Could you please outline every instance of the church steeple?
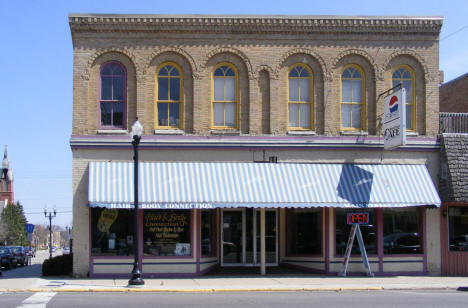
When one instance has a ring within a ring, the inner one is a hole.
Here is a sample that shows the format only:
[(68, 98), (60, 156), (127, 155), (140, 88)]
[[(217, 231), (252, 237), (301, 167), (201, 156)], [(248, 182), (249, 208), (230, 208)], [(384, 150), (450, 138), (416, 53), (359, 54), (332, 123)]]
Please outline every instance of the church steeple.
[(4, 155), (2, 163), (2, 178), (7, 180), (10, 181), (12, 180), (12, 174), (10, 166), (10, 163), (8, 155), (8, 147), (9, 146), (5, 145)]

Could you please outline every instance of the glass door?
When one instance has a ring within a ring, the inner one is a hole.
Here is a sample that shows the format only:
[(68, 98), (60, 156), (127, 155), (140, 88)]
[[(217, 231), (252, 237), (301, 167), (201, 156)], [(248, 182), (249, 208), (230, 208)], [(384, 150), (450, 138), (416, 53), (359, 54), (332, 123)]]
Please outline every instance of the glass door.
[(223, 210), (222, 221), (222, 243), (221, 247), (222, 261), (222, 266), (235, 265), (239, 265), (244, 264), (244, 244), (243, 246), (244, 239), (244, 235), (245, 225), (244, 221), (245, 212), (241, 209), (237, 209), (233, 210)]
[[(238, 266), (242, 265), (249, 266), (259, 266), (260, 262), (260, 209), (244, 208), (242, 209), (224, 209), (222, 212), (222, 234), (221, 253), (222, 257), (221, 266)], [(265, 215), (266, 264), (270, 266), (274, 266), (278, 264), (277, 259), (278, 244), (277, 237), (277, 213), (276, 209), (267, 209)]]
[[(277, 234), (277, 213), (276, 209), (267, 209), (265, 212), (265, 259), (266, 265), (275, 266), (277, 265), (277, 253), (278, 249)], [(256, 209), (254, 217), (255, 225), (254, 231), (255, 237), (255, 252), (254, 262), (256, 266), (260, 265), (260, 209)]]

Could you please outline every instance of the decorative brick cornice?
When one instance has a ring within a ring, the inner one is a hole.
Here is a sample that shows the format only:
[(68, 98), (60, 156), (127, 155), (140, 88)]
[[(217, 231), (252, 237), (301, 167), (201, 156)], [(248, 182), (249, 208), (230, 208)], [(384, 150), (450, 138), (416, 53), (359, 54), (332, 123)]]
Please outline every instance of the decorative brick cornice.
[(402, 16), (293, 16), (242, 15), (238, 16), (232, 15), (141, 15), (97, 14), (69, 14), (69, 22), (72, 33), (79, 32), (133, 32), (144, 31), (214, 33), (278, 33), (315, 33), (320, 32), (367, 33), (384, 33), (401, 32), (408, 33), (415, 32), (439, 34), (442, 26), (443, 17), (431, 16), (433, 17), (417, 16), (412, 17)]
[(200, 66), (200, 70), (205, 69), (206, 69), (207, 62), (213, 57), (218, 54), (227, 53), (233, 54), (239, 57), (245, 65), (248, 72), (249, 79), (250, 79), (254, 78), (253, 73), (252, 66), (248, 57), (241, 51), (235, 48), (229, 47), (219, 47), (221, 48), (216, 48), (212, 50), (208, 53), (207, 54), (202, 61), (202, 63)]
[(279, 76), (278, 75), (277, 71), (273, 70), (270, 66), (264, 64), (257, 66), (257, 67), (255, 71), (255, 77), (257, 80), (259, 76), (261, 71), (263, 70), (268, 72), (269, 74), (270, 79), (272, 79), (277, 80)]
[(419, 63), (424, 74), (424, 78), (426, 83), (430, 81), (431, 79), (429, 75), (429, 70), (426, 64), (426, 61), (416, 52), (412, 50), (408, 49), (404, 49), (402, 50), (398, 50), (392, 53), (385, 61), (383, 66), (383, 70), (391, 68), (390, 67), (390, 62), (395, 58), (401, 56), (409, 56)]
[(162, 48), (155, 51), (147, 58), (143, 67), (145, 68), (145, 73), (147, 72), (146, 71), (149, 67), (151, 62), (158, 56), (165, 53), (173, 53), (177, 54), (183, 58), (190, 64), (192, 72), (192, 74), (197, 74), (195, 73), (199, 70), (198, 69), (194, 60), (192, 56), (184, 50), (180, 48), (174, 47), (165, 47), (167, 48)]
[(82, 75), (81, 74), (81, 78), (85, 80), (89, 80), (89, 73), (92, 67), (97, 59), (105, 54), (110, 53), (119, 53), (128, 58), (131, 63), (133, 63), (134, 66), (137, 73), (142, 71), (142, 69), (136, 66), (134, 61), (135, 57), (133, 53), (129, 50), (124, 49), (120, 48), (108, 48), (104, 49), (101, 49), (97, 51), (89, 58), (85, 69)]
[(286, 60), (291, 56), (298, 54), (303, 54), (307, 55), (311, 57), (318, 62), (321, 67), (322, 72), (323, 76), (327, 76), (328, 74), (328, 69), (325, 62), (321, 56), (317, 53), (312, 50), (304, 48), (296, 48), (290, 50), (281, 56), (276, 65), (276, 72), (278, 73), (281, 68), (281, 67)]

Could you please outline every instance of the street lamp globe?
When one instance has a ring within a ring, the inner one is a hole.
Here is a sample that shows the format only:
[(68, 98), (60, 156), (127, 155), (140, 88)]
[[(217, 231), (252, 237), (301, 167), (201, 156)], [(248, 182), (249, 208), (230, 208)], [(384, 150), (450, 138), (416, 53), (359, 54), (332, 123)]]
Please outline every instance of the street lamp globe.
[(136, 118), (136, 120), (132, 126), (132, 127), (131, 133), (132, 139), (139, 138), (137, 139), (141, 138), (143, 130), (143, 126), (141, 124), (138, 120), (138, 118)]

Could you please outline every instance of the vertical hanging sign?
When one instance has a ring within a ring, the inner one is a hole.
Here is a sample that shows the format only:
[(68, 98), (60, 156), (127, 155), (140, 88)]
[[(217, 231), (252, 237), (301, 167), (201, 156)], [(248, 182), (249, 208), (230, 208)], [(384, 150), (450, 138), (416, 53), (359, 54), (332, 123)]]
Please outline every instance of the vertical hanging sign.
[(384, 149), (388, 150), (400, 146), (405, 145), (406, 141), (406, 91), (404, 88), (400, 88), (399, 90), (384, 98)]

